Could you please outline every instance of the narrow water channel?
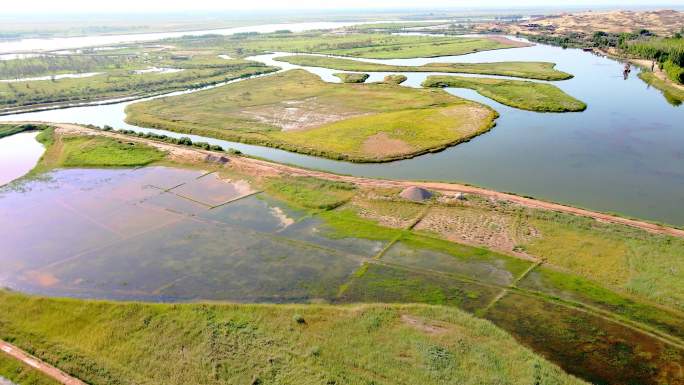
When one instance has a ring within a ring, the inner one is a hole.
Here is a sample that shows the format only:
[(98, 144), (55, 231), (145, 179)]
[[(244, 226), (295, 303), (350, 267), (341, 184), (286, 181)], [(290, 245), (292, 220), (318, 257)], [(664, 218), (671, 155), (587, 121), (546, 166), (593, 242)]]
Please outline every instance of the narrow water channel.
[(36, 141), (35, 138), (39, 132), (25, 132), (2, 138), (0, 138), (0, 186), (4, 185), (28, 173), (36, 164), (42, 155), (45, 149), (42, 144)]
[[(547, 61), (558, 63), (557, 69), (574, 74), (574, 79), (554, 83), (566, 92), (588, 104), (588, 109), (580, 113), (539, 113), (514, 109), (485, 98), (471, 90), (447, 89), (450, 93), (493, 106), (501, 115), (494, 130), (471, 141), (437, 153), (385, 164), (356, 164), (323, 159), (267, 148), (195, 136), (190, 138), (218, 144), (275, 161), (339, 173), (371, 177), (450, 181), (466, 183), (607, 212), (611, 212), (678, 225), (684, 224), (684, 129), (684, 108), (669, 104), (660, 92), (637, 78), (638, 69), (627, 79), (622, 78), (622, 64), (613, 60), (576, 50), (542, 45), (529, 47), (481, 52), (468, 55), (433, 58), (374, 60), (383, 64), (419, 65), (434, 62)], [(35, 120), (103, 125), (182, 136), (164, 131), (137, 127), (125, 123), (125, 108), (131, 101), (117, 104), (85, 107), (3, 116), (0, 120)], [(409, 79), (404, 85), (418, 88), (428, 73), (405, 73)], [(305, 67), (328, 81), (333, 81), (332, 73), (340, 71)], [(253, 58), (272, 65), (273, 54)], [(381, 79), (386, 73), (372, 73), (370, 81)], [(298, 67), (277, 62), (283, 68)]]

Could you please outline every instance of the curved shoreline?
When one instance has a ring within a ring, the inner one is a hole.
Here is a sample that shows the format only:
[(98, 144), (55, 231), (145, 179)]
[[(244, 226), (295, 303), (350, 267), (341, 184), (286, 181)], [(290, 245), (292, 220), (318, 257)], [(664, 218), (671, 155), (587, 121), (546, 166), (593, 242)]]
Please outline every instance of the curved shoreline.
[(225, 157), (230, 160), (227, 164), (249, 169), (262, 173), (288, 174), (294, 176), (308, 176), (322, 179), (352, 183), (357, 185), (378, 188), (404, 188), (412, 186), (416, 186), (444, 193), (465, 193), (478, 195), (489, 198), (506, 201), (531, 208), (542, 209), (591, 218), (598, 221), (627, 226), (643, 230), (651, 233), (684, 238), (684, 229), (658, 224), (637, 219), (633, 219), (536, 199), (474, 186), (456, 183), (377, 179), (336, 174), (329, 172), (308, 169), (250, 157), (230, 155), (223, 152), (216, 152), (181, 146), (133, 136), (129, 136), (114, 132), (97, 130), (76, 124), (41, 122), (13, 122), (22, 124), (32, 123), (49, 124), (58, 129), (62, 134), (101, 135), (147, 144), (159, 149), (166, 151), (181, 159), (192, 162), (203, 162), (208, 158)]

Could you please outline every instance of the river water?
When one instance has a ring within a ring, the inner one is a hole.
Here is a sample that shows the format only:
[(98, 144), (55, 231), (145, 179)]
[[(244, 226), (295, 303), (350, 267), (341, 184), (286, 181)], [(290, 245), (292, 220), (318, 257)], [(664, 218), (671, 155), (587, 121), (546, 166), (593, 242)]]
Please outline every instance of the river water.
[(35, 140), (38, 132), (24, 132), (0, 139), (0, 186), (5, 184), (24, 175), (32, 169), (45, 151), (43, 145)]
[[(529, 47), (481, 52), (468, 55), (433, 58), (378, 60), (372, 61), (390, 64), (417, 65), (434, 62), (548, 61), (558, 63), (558, 69), (575, 75), (574, 79), (553, 83), (589, 105), (585, 112), (560, 114), (523, 111), (505, 106), (466, 89), (446, 89), (450, 93), (490, 105), (502, 114), (493, 130), (470, 141), (438, 153), (385, 164), (355, 164), (312, 157), (273, 149), (194, 136), (190, 138), (218, 144), (272, 160), (339, 173), (372, 177), (450, 181), (466, 183), (607, 212), (612, 212), (679, 225), (684, 224), (684, 123), (684, 108), (669, 104), (658, 90), (651, 88), (637, 77), (638, 69), (626, 80), (622, 75), (623, 63), (577, 50), (541, 45)], [(35, 120), (97, 124), (182, 136), (160, 130), (144, 129), (124, 123), (124, 109), (130, 102), (116, 104), (74, 108), (5, 116), (1, 120)], [(418, 87), (428, 73), (406, 73), (409, 79), (404, 85)], [(306, 68), (328, 81), (339, 81), (330, 74), (337, 71), (319, 68)], [(274, 55), (263, 55), (254, 58), (271, 65)], [(386, 73), (373, 73), (369, 81), (380, 80)], [(274, 62), (285, 68), (297, 67), (279, 62)]]

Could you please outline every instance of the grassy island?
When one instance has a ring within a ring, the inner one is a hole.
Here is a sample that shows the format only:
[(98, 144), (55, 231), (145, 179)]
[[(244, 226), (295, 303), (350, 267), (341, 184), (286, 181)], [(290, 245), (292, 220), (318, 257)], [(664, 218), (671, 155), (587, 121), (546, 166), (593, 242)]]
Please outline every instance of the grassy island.
[(429, 72), (462, 73), (489, 75), (498, 75), (543, 80), (564, 80), (572, 78), (572, 75), (555, 69), (556, 64), (547, 62), (504, 62), (482, 63), (431, 63), (419, 66), (392, 65), (362, 61), (351, 59), (309, 55), (291, 55), (277, 58), (277, 60), (296, 65), (327, 68), (336, 70), (374, 72)]
[(363, 83), (368, 79), (369, 75), (370, 74), (362, 73), (335, 73), (333, 75), (341, 79), (343, 83)]
[(527, 81), (486, 78), (481, 78), (450, 76), (429, 76), (423, 83), (423, 87), (452, 87), (473, 89), (482, 95), (509, 106), (521, 109), (539, 112), (571, 112), (582, 111), (587, 108), (586, 104), (570, 96), (554, 85)]
[(297, 152), (337, 159), (361, 162), (379, 162), (411, 157), (444, 148), (469, 139), (489, 130), (498, 114), (488, 107), (453, 96), (441, 90), (414, 89), (385, 84), (335, 84), (323, 82), (319, 77), (303, 70), (293, 70), (271, 76), (248, 80), (205, 91), (132, 104), (127, 109), (127, 121), (139, 125), (279, 148)]

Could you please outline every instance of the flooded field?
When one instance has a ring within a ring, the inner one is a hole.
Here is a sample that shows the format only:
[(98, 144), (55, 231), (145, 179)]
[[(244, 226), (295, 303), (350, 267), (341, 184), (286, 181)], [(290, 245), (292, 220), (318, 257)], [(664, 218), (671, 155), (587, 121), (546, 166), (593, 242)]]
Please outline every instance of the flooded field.
[[(354, 303), (361, 302), (420, 303), (453, 306), (490, 319), (568, 371), (601, 384), (620, 383), (635, 377), (641, 384), (676, 383), (684, 379), (674, 363), (681, 362), (684, 352), (668, 334), (681, 336), (682, 320), (673, 312), (629, 301), (611, 292), (559, 286), (558, 282), (573, 282), (568, 275), (541, 268), (528, 261), (486, 250), (437, 239), (428, 233), (388, 228), (347, 215), (346, 206), (330, 211), (295, 209), (289, 204), (255, 188), (243, 179), (201, 170), (160, 167), (132, 169), (65, 169), (52, 171), (37, 178), (19, 180), (0, 189), (0, 230), (5, 236), (1, 255), (0, 285), (30, 293), (74, 297), (176, 302), (203, 300), (280, 303)], [(657, 335), (614, 318), (613, 311), (652, 327)]]

